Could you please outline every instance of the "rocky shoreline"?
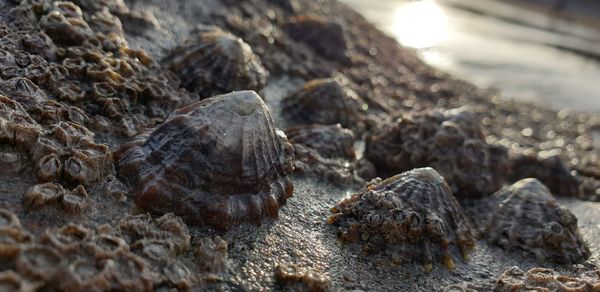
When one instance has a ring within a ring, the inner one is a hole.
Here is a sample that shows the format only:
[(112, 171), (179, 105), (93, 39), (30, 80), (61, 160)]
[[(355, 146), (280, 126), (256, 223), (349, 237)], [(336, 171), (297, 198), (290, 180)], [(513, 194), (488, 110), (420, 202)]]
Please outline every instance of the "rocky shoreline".
[[(494, 92), (482, 90), (427, 66), (412, 52), (381, 33), (348, 7), (335, 1), (270, 0), (220, 1), (69, 1), (27, 0), (0, 2), (0, 147), (3, 166), (0, 175), (0, 285), (22, 291), (151, 290), (375, 290), (506, 289), (582, 287), (580, 291), (597, 291), (600, 279), (597, 269), (600, 241), (595, 223), (600, 195), (600, 116), (563, 110), (558, 112), (533, 104), (504, 100)], [(529, 227), (521, 239), (511, 233)], [(495, 216), (481, 219), (482, 209)]]

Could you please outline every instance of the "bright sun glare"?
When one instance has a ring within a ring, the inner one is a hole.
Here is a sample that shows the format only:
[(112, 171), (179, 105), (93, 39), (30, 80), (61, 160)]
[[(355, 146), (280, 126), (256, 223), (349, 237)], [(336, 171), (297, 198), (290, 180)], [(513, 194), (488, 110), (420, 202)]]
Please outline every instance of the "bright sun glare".
[(448, 36), (448, 18), (440, 6), (433, 0), (423, 0), (401, 5), (396, 12), (395, 19), (395, 32), (399, 42), (406, 46), (416, 48), (428, 48), (436, 45), (446, 40)]

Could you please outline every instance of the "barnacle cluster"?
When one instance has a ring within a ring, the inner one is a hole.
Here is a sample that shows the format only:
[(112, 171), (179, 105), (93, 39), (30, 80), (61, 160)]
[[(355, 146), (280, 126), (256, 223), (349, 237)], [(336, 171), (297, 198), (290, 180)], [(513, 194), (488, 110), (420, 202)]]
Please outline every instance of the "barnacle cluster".
[(178, 47), (173, 49), (163, 62), (180, 77), (184, 87), (190, 90), (199, 92), (201, 96), (206, 97), (238, 90), (252, 90), (259, 91), (265, 85), (268, 74), (261, 61), (253, 52), (250, 46), (245, 43), (242, 39), (220, 29), (216, 28), (198, 32)]
[(302, 269), (295, 265), (280, 265), (275, 268), (275, 277), (278, 282), (282, 284), (287, 291), (301, 291), (322, 292), (330, 290), (330, 284), (329, 280), (318, 272), (306, 269)]
[(512, 267), (504, 272), (496, 281), (494, 287), (494, 291), (502, 292), (513, 291), (566, 291), (579, 292), (596, 291), (600, 290), (600, 270), (584, 272), (576, 276), (570, 276), (561, 274), (551, 269), (545, 268), (533, 268), (527, 271), (524, 271), (517, 267)]
[(284, 115), (294, 123), (299, 125), (316, 124), (330, 125), (339, 123), (344, 127), (354, 129), (359, 129), (365, 120), (365, 111), (367, 107), (364, 101), (353, 91), (347, 87), (345, 79), (335, 78), (330, 78), (326, 79), (315, 79), (307, 82), (299, 89), (289, 95), (282, 100), (282, 110)]
[(116, 154), (118, 174), (132, 186), (135, 203), (143, 209), (157, 213), (173, 212), (183, 217), (186, 222), (225, 230), (235, 224), (246, 222), (260, 224), (264, 217), (277, 217), (279, 207), (292, 195), (293, 186), (287, 176), (292, 170), (293, 149), (282, 132), (275, 128), (268, 109), (260, 97), (254, 91), (239, 91), (206, 99), (175, 111), (169, 119), (149, 134), (140, 136), (137, 140), (124, 146)]
[(332, 208), (333, 214), (328, 221), (338, 227), (338, 236), (345, 242), (363, 242), (363, 250), (367, 252), (388, 254), (394, 263), (411, 262), (419, 262), (425, 266), (425, 270), (431, 271), (434, 262), (441, 262), (449, 269), (455, 268), (455, 252), (466, 258), (475, 245), (475, 240), (462, 212), (448, 185), (436, 171), (430, 168), (422, 168), (409, 171), (370, 185), (360, 192), (340, 202)]
[(433, 168), (443, 176), (451, 187), (456, 196), (477, 197), (488, 195), (499, 189), (501, 183), (494, 179), (496, 166), (491, 165), (490, 152), (490, 147), (485, 141), (480, 127), (474, 116), (465, 108), (440, 111), (430, 111), (402, 114), (394, 119), (392, 123), (384, 125), (375, 131), (367, 138), (366, 155), (384, 176), (409, 170), (415, 168), (428, 166)]
[[(195, 248), (191, 246), (189, 232), (179, 217), (169, 214), (153, 220), (149, 215), (132, 215), (121, 219), (116, 228), (106, 225), (93, 229), (72, 223), (59, 228), (50, 228), (38, 236), (34, 236), (24, 229), (14, 214), (0, 208), (0, 257), (6, 265), (1, 266), (6, 270), (0, 271), (0, 287), (13, 287), (68, 291), (107, 291), (112, 290), (149, 291), (161, 288), (187, 290), (201, 286), (210, 273), (219, 273), (223, 271), (227, 244), (219, 238), (203, 239)], [(195, 263), (180, 260), (190, 256), (196, 259)]]
[(545, 186), (536, 179), (524, 179), (495, 193), (491, 199), (500, 203), (487, 222), (484, 232), (488, 241), (509, 250), (521, 249), (531, 253), (541, 260), (546, 260), (565, 264), (578, 263), (583, 261), (589, 257), (590, 251), (581, 237), (577, 224), (577, 218), (565, 207), (560, 205)]
[(375, 177), (374, 168), (368, 161), (364, 160), (357, 161), (354, 145), (356, 139), (354, 133), (347, 129), (342, 128), (339, 124), (333, 125), (321, 125), (316, 124), (312, 125), (295, 127), (287, 130), (286, 134), (290, 142), (293, 146), (295, 159), (294, 161), (295, 171), (299, 173), (311, 175), (337, 184), (344, 185), (354, 182), (364, 182), (364, 180), (369, 180)]

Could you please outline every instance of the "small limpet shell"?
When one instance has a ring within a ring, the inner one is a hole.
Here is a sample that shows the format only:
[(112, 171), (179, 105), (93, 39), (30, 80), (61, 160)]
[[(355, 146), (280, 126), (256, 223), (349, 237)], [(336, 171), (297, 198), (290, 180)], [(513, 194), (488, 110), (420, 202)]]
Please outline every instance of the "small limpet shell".
[(191, 91), (196, 91), (205, 96), (210, 96), (238, 90), (260, 90), (265, 85), (268, 73), (257, 56), (253, 52), (251, 47), (240, 38), (219, 29), (198, 32), (180, 46), (174, 49), (164, 61), (170, 69), (178, 75), (184, 87)]
[(502, 247), (508, 250), (525, 250), (540, 259), (559, 263), (570, 264), (582, 262), (590, 256), (590, 252), (579, 232), (577, 225), (577, 218), (565, 207), (560, 205), (553, 197), (549, 190), (538, 180), (530, 178), (521, 180), (514, 184), (498, 191), (491, 199), (500, 203), (488, 221), (484, 230), (485, 238), (491, 243)]

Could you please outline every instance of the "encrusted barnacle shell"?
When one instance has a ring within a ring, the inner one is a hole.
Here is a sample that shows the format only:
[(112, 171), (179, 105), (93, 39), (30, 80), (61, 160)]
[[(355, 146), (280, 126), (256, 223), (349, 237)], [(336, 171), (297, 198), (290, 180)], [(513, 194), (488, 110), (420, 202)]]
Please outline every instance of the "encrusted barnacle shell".
[(536, 154), (529, 151), (525, 151), (512, 159), (511, 165), (512, 167), (510, 173), (513, 181), (525, 178), (536, 178), (549, 188), (552, 193), (558, 196), (562, 196), (579, 197), (579, 183), (576, 177), (571, 173), (571, 169), (567, 165), (560, 157), (551, 151), (543, 151)]
[(59, 178), (62, 174), (62, 163), (56, 154), (48, 154), (40, 159), (36, 164), (36, 176), (40, 182), (46, 182), (53, 181)]
[(14, 145), (27, 145), (37, 138), (39, 136), (41, 129), (39, 125), (32, 119), (20, 103), (0, 94), (0, 143), (6, 143)]
[(178, 75), (184, 87), (191, 91), (196, 91), (205, 96), (210, 96), (238, 90), (260, 90), (265, 85), (268, 73), (262, 64), (258, 56), (254, 54), (250, 46), (241, 39), (227, 32), (217, 29), (197, 33), (191, 38), (185, 41), (184, 44), (174, 49), (164, 61), (170, 69)]
[(79, 7), (70, 2), (56, 1), (53, 8), (47, 15), (42, 17), (41, 24), (44, 31), (55, 43), (67, 45), (77, 45), (81, 44), (88, 38), (92, 37), (93, 33), (89, 26), (83, 19)]
[(287, 176), (292, 170), (293, 151), (284, 134), (275, 128), (268, 109), (260, 97), (252, 91), (240, 91), (207, 99), (175, 111), (170, 118), (152, 132), (125, 146), (115, 153), (117, 169), (120, 176), (133, 187), (133, 196), (136, 204), (143, 209), (158, 213), (172, 212), (180, 216), (188, 223), (203, 225), (226, 231), (231, 225), (249, 221), (258, 224), (266, 217), (276, 217), (280, 206), (292, 195), (293, 187)]
[(317, 53), (323, 57), (333, 59), (347, 64), (350, 60), (347, 53), (348, 47), (343, 27), (338, 23), (308, 16), (299, 16), (291, 19), (291, 21), (284, 26), (285, 30), (293, 40), (304, 43)]
[(368, 186), (364, 190), (337, 204), (332, 210), (333, 214), (328, 221), (338, 227), (338, 236), (344, 241), (359, 241), (363, 243), (363, 250), (370, 252), (381, 252), (390, 255), (392, 262), (415, 261), (421, 262), (429, 272), (433, 267), (433, 262), (442, 262), (449, 270), (454, 268), (454, 253), (458, 253), (466, 258), (469, 252), (474, 248), (475, 242), (470, 228), (457, 202), (443, 178), (432, 168), (421, 168), (409, 171)]
[(71, 191), (65, 193), (62, 200), (61, 204), (64, 210), (70, 213), (74, 213), (78, 214), (81, 213), (87, 209), (89, 205), (87, 192), (82, 185), (78, 185), (76, 188)]
[(68, 264), (68, 265), (63, 277), (60, 282), (60, 288), (66, 291), (91, 291), (96, 290), (101, 291), (110, 290), (112, 284), (110, 279), (108, 278), (110, 274), (109, 268), (114, 267), (106, 261), (102, 261), (98, 262), (81, 259), (78, 259)]
[(8, 227), (11, 228), (21, 228), (21, 224), (20, 221), (16, 215), (12, 212), (6, 209), (0, 208), (0, 229)]
[(27, 166), (28, 162), (25, 154), (11, 147), (0, 147), (0, 175), (5, 176), (19, 176)]
[(131, 253), (122, 253), (110, 260), (112, 267), (109, 271), (109, 275), (108, 276), (111, 280), (114, 286), (118, 288), (117, 290), (130, 291), (148, 291), (152, 286), (152, 282), (150, 278), (151, 274), (149, 273), (148, 268), (141, 258)]
[(108, 259), (113, 258), (120, 254), (122, 254), (129, 251), (130, 249), (129, 245), (120, 237), (108, 234), (98, 234), (93, 238), (92, 242), (86, 244), (86, 248), (91, 251), (96, 259)]
[(171, 241), (167, 240), (144, 239), (135, 242), (131, 247), (134, 252), (143, 258), (147, 260), (155, 265), (165, 264), (176, 257), (176, 252), (174, 244)]
[(41, 242), (46, 243), (52, 246), (62, 253), (67, 254), (75, 252), (79, 252), (81, 245), (89, 239), (91, 235), (91, 231), (83, 226), (70, 223), (72, 224), (67, 225), (55, 230), (47, 230), (45, 234), (41, 238)]
[(59, 273), (64, 264), (63, 257), (54, 249), (48, 246), (38, 245), (32, 245), (24, 248), (20, 253), (16, 260), (17, 271), (21, 274), (30, 277), (47, 281), (53, 279), (57, 273)]
[(172, 288), (177, 288), (178, 290), (187, 291), (191, 288), (195, 281), (195, 275), (185, 265), (178, 261), (173, 261), (161, 270), (166, 279), (166, 283), (162, 285)]
[(480, 127), (474, 116), (465, 108), (440, 111), (431, 111), (402, 114), (394, 119), (393, 123), (378, 128), (367, 138), (365, 154), (376, 167), (380, 176), (386, 176), (415, 168), (428, 166), (437, 170), (446, 180), (457, 197), (480, 197), (491, 194), (499, 189), (501, 185), (493, 179), (495, 167), (490, 164), (491, 160), (488, 145), (485, 141)]
[(43, 183), (32, 186), (24, 195), (23, 200), (24, 207), (25, 206), (28, 208), (35, 209), (50, 205), (62, 201), (65, 191), (62, 185), (57, 183)]
[(560, 263), (569, 264), (582, 262), (590, 256), (590, 252), (578, 231), (577, 218), (565, 207), (560, 205), (545, 186), (536, 179), (524, 179), (495, 193), (493, 199), (500, 203), (486, 225), (484, 232), (488, 241), (509, 250), (519, 249), (531, 253), (540, 259)]
[(10, 291), (27, 292), (31, 292), (36, 290), (34, 285), (27, 280), (22, 278), (20, 275), (11, 270), (5, 271), (0, 271), (0, 291)]
[(360, 128), (365, 118), (366, 103), (353, 91), (348, 87), (345, 80), (337, 78), (331, 78), (327, 79), (316, 79), (306, 82), (304, 86), (283, 99), (281, 103), (283, 114), (289, 119), (296, 124), (320, 124), (329, 125), (338, 123), (347, 128)]
[(508, 269), (496, 280), (493, 290), (498, 292), (521, 291), (562, 291), (577, 292), (598, 291), (600, 288), (600, 271), (584, 273), (574, 276), (561, 275), (556, 271), (546, 268), (533, 268), (525, 272), (516, 266)]
[(195, 255), (199, 262), (199, 267), (203, 272), (218, 273), (224, 272), (226, 267), (227, 255), (227, 242), (217, 236), (213, 238), (208, 237), (202, 238), (199, 242), (198, 246), (195, 250)]
[(31, 236), (20, 228), (8, 227), (0, 227), (0, 258), (12, 258), (18, 255), (23, 247), (31, 240)]
[(176, 216), (172, 213), (168, 213), (154, 220), (149, 214), (140, 214), (127, 216), (121, 219), (118, 225), (120, 232), (127, 241), (131, 243), (135, 243), (139, 240), (149, 239), (162, 240), (167, 240), (174, 244), (175, 251), (179, 253), (187, 250), (190, 246), (190, 241), (191, 237), (187, 228), (187, 227), (180, 217)]

